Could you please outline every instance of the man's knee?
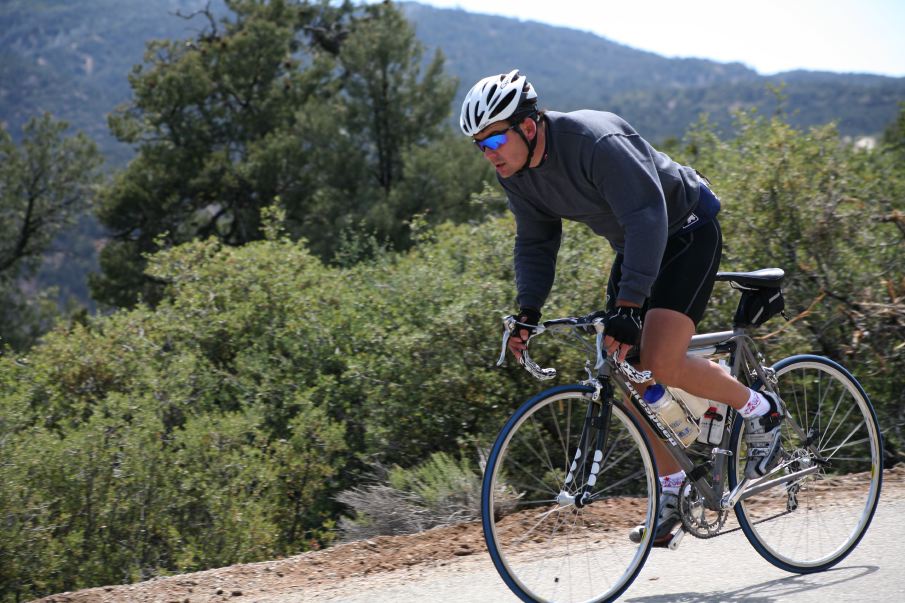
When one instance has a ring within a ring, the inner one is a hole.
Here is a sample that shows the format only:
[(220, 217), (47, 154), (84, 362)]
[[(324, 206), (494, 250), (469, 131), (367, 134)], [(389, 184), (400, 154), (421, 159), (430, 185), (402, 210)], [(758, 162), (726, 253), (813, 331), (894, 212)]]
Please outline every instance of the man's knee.
[(645, 369), (651, 371), (654, 380), (659, 383), (666, 385), (676, 385), (681, 377), (682, 365), (681, 358), (677, 361), (661, 355), (649, 358), (642, 352), (641, 358), (641, 362)]

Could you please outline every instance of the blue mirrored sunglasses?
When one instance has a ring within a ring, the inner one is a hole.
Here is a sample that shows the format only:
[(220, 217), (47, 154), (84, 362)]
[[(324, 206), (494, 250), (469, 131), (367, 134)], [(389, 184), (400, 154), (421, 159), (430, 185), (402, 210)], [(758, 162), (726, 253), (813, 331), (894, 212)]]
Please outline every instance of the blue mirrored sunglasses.
[(487, 137), (487, 138), (480, 140), (474, 140), (474, 143), (481, 152), (483, 152), (487, 149), (496, 150), (500, 148), (507, 140), (507, 132), (517, 126), (519, 124), (514, 124), (503, 130)]

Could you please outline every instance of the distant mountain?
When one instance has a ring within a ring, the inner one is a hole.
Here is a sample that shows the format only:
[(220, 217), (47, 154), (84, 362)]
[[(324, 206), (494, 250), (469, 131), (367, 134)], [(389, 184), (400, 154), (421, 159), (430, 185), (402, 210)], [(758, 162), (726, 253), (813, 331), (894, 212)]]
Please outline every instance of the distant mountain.
[(480, 77), (517, 68), (527, 73), (539, 92), (542, 106), (552, 109), (600, 108), (621, 114), (653, 142), (681, 134), (704, 112), (719, 125), (729, 126), (731, 109), (756, 107), (768, 114), (777, 109), (777, 98), (770, 89), (781, 86), (790, 122), (801, 127), (836, 122), (843, 136), (867, 136), (880, 134), (897, 115), (897, 103), (905, 100), (905, 79), (872, 75), (795, 71), (766, 77), (739, 63), (720, 63), (708, 60), (668, 58), (616, 43), (591, 33), (503, 17), (473, 14), (454, 9), (439, 9), (415, 3), (403, 3), (405, 14), (415, 25), (419, 37), (430, 49), (441, 48), (447, 59), (447, 70), (460, 78), (459, 98)]
[[(177, 12), (188, 15), (206, 6), (206, 0), (1, 0), (0, 5), (0, 119), (17, 137), (21, 125), (32, 116), (48, 111), (58, 119), (65, 119), (75, 128), (86, 132), (99, 143), (107, 156), (123, 160), (130, 152), (111, 137), (107, 128), (106, 114), (130, 97), (128, 77), (133, 65), (141, 63), (147, 41), (154, 39), (178, 39), (192, 37), (202, 26), (202, 21), (179, 18)], [(222, 0), (214, 0), (213, 6), (222, 6)]]
[[(483, 15), (407, 2), (401, 5), (428, 50), (441, 48), (447, 59), (447, 71), (460, 79), (460, 90), (452, 112), (467, 87), (481, 77), (517, 67), (528, 73), (540, 92), (544, 107), (562, 110), (589, 107), (611, 110), (624, 116), (652, 141), (682, 134), (703, 111), (719, 124), (728, 124), (731, 108), (758, 106), (768, 113), (775, 108), (775, 97), (767, 88), (783, 83), (792, 122), (801, 126), (837, 121), (844, 136), (877, 135), (896, 117), (897, 102), (905, 100), (905, 78), (797, 71), (766, 77), (738, 63), (721, 63), (700, 59), (673, 59), (621, 45), (590, 33), (515, 19)], [(92, 136), (116, 165), (123, 162), (131, 153), (109, 136), (105, 117), (116, 105), (129, 99), (128, 73), (142, 61), (146, 41), (157, 38), (185, 39), (193, 37), (204, 25), (203, 18), (182, 19), (205, 6), (208, 0), (4, 0), (0, 5), (0, 118), (14, 133), (31, 116), (46, 110)], [(223, 0), (210, 3), (219, 14), (225, 12)]]
[[(128, 75), (134, 65), (142, 61), (146, 42), (150, 39), (191, 37), (201, 26), (198, 20), (189, 21), (176, 16), (177, 12), (188, 15), (206, 5), (206, 0), (0, 0), (0, 121), (18, 138), (21, 126), (31, 117), (46, 111), (69, 122), (73, 129), (84, 131), (98, 143), (111, 168), (124, 164), (131, 155), (131, 149), (115, 140), (109, 133), (105, 117), (114, 107), (130, 98)], [(57, 237), (34, 282), (25, 284), (27, 289), (57, 286), (59, 305), (65, 306), (69, 297), (75, 298), (90, 309), (95, 309), (87, 289), (87, 273), (98, 270), (97, 244), (106, 234), (92, 215), (85, 215), (75, 227)], [(222, 0), (216, 0), (211, 4), (222, 7)]]

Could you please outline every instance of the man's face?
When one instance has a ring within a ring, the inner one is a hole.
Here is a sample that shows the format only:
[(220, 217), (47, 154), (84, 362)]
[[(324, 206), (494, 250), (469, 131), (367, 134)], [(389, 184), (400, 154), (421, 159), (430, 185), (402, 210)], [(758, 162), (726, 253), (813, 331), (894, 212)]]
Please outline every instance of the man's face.
[[(523, 140), (506, 121), (492, 124), (477, 134), (474, 139), (479, 148), (482, 148), (484, 157), (493, 164), (500, 177), (509, 178), (523, 166), (527, 158), (528, 148)], [(527, 131), (526, 135), (531, 136)], [(522, 125), (527, 120), (523, 120)]]

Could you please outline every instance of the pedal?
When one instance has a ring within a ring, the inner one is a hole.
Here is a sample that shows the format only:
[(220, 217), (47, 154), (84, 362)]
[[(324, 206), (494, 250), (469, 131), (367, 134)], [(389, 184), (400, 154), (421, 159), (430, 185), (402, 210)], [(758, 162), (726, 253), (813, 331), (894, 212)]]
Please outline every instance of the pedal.
[(667, 548), (670, 550), (676, 550), (678, 547), (685, 534), (685, 530), (680, 528), (671, 538), (668, 543)]
[[(667, 548), (671, 550), (676, 550), (685, 534), (685, 529), (680, 526), (678, 530), (673, 534), (668, 534), (654, 540), (652, 544), (652, 548)], [(643, 526), (636, 526), (629, 534), (629, 539), (634, 543), (640, 543), (644, 534), (644, 530)]]

